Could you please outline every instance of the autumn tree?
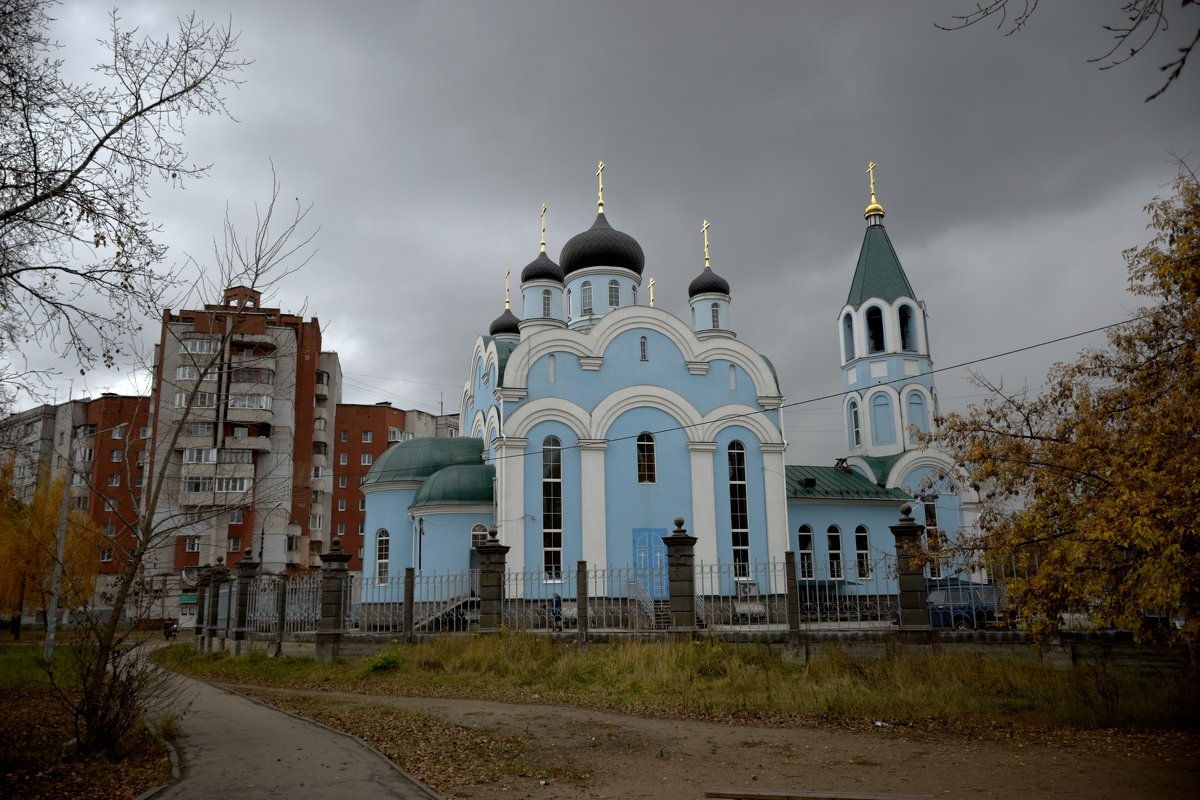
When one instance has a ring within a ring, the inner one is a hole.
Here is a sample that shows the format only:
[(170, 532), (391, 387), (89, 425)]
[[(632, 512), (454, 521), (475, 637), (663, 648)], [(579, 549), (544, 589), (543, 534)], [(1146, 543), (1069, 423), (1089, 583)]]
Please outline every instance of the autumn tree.
[(38, 342), (85, 366), (100, 361), (111, 366), (125, 332), (137, 327), (143, 314), (157, 314), (163, 294), (174, 282), (159, 266), (167, 253), (144, 206), (154, 180), (177, 184), (207, 174), (208, 166), (191, 162), (183, 143), (186, 120), (195, 115), (228, 115), (224, 95), (247, 62), (237, 59), (237, 36), (227, 28), (206, 24), (192, 16), (179, 21), (175, 35), (158, 40), (122, 28), (117, 12), (112, 13), (105, 60), (94, 68), (95, 80), (81, 85), (68, 81), (50, 34), (52, 0), (0, 0), (0, 393), (34, 385), (39, 372), (20, 358), (22, 346)]
[[(1178, 8), (1169, 10), (1167, 0), (1122, 0), (1119, 11), (1119, 19), (1102, 27), (1112, 36), (1112, 43), (1107, 51), (1089, 60), (1100, 65), (1100, 69), (1109, 69), (1120, 65), (1141, 53), (1156, 39), (1166, 35), (1173, 18), (1177, 26), (1182, 26), (1186, 35), (1181, 46), (1175, 50), (1179, 54), (1158, 68), (1166, 75), (1162, 85), (1145, 99), (1149, 101), (1161, 96), (1180, 77), (1190, 55), (1200, 42), (1200, 26), (1197, 22), (1200, 6), (1199, 0), (1179, 0)], [(975, 8), (967, 13), (953, 16), (949, 23), (936, 25), (943, 30), (957, 30), (984, 22), (993, 22), (1007, 36), (1021, 31), (1030, 21), (1039, 4), (1039, 0), (987, 0), (975, 3)]]
[[(1185, 169), (1174, 184), (1175, 195), (1147, 205), (1153, 237), (1146, 246), (1126, 251), (1131, 293), (1150, 302), (1133, 320), (1110, 330), (1107, 347), (1085, 350), (1074, 362), (1055, 365), (1040, 392), (1013, 391), (979, 378), (991, 395), (983, 404), (941, 420), (942, 442), (984, 489), (979, 522), (991, 563), (1004, 564), (1009, 591), (1038, 634), (1049, 634), (1062, 613), (1089, 612), (1097, 622), (1130, 628), (1143, 638), (1200, 639), (1200, 405), (1200, 189), (1195, 173)], [(1181, 628), (1166, 621), (1184, 620)]]

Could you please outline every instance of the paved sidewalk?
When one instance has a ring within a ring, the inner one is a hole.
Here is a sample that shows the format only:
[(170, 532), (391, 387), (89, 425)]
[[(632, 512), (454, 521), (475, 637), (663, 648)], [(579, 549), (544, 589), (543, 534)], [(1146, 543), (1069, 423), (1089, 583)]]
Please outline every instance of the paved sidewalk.
[(405, 800), (430, 800), (439, 796), (405, 774), (383, 756), (352, 738), (199, 681), (185, 678), (182, 703), (191, 707), (181, 722), (178, 742), (182, 778), (154, 795), (154, 800), (258, 800), (268, 798), (343, 800), (398, 798)]

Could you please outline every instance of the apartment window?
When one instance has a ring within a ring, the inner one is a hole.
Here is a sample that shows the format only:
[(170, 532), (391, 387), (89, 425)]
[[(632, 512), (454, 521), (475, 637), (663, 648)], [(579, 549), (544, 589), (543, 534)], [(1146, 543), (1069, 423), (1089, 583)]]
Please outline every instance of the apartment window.
[(220, 352), (220, 343), (218, 339), (200, 338), (188, 338), (183, 341), (183, 348), (185, 352), (196, 354), (214, 354)]
[(324, 521), (323, 516), (324, 515), (314, 514), (310, 516), (310, 523), (309, 527), (314, 530), (322, 530)]
[(134, 483), (135, 488), (142, 488), (144, 485), (144, 477), (141, 473), (135, 476)]
[(312, 504), (317, 505), (323, 503), (323, 492), (318, 490), (314, 490), (311, 494), (311, 500)]
[(256, 394), (238, 394), (229, 396), (229, 408), (234, 409), (269, 410), (272, 408), (272, 399), (271, 395)]
[(139, 428), (139, 439), (149, 439), (151, 436), (151, 426), (143, 426)]
[(581, 287), (581, 315), (590, 315), (593, 313), (592, 290), (592, 286), (590, 281), (584, 281)]
[(562, 580), (562, 501), (561, 441), (557, 437), (551, 436), (544, 439), (542, 452), (543, 540), (543, 571), (546, 579)]
[(749, 576), (749, 534), (747, 480), (744, 446), (738, 441), (732, 441), (728, 449), (728, 459), (731, 537), (735, 576), (740, 578)]
[(798, 577), (802, 579), (814, 579), (813, 532), (811, 526), (804, 524), (799, 527), (797, 539), (797, 565)]
[(216, 448), (187, 448), (184, 452), (184, 464), (209, 464), (216, 463), (217, 457), (217, 453)]
[(361, 439), (362, 443), (373, 443), (373, 431), (364, 431), (361, 435)]
[(76, 449), (75, 454), (75, 461), (90, 462), (94, 459), (94, 449), (90, 447), (81, 447)]
[(217, 452), (217, 459), (218, 463), (238, 464), (251, 464), (253, 461), (252, 451), (246, 450), (235, 450), (223, 449)]
[(338, 488), (347, 488), (348, 482), (347, 476), (343, 475), (338, 477)]
[(357, 533), (360, 535), (364, 534), (364, 523), (359, 521), (357, 529)]
[(138, 451), (136, 458), (136, 465), (139, 467), (143, 467), (147, 462), (147, 451), (143, 449)]
[(211, 380), (212, 376), (210, 370), (201, 371), (197, 366), (191, 365), (180, 365), (176, 371), (176, 380)]
[[(191, 407), (196, 408), (211, 408), (216, 406), (218, 397), (216, 393), (208, 392), (196, 392), (192, 401)], [(184, 408), (188, 407), (189, 398), (192, 393), (180, 391), (175, 393), (174, 400), (174, 404), (176, 408)]]
[(327, 427), (327, 421), (324, 417), (319, 417), (314, 419), (314, 431), (325, 431)]
[(110, 435), (112, 439), (124, 439), (124, 430), (125, 426), (123, 424), (115, 426), (111, 430)]
[(829, 578), (833, 580), (839, 580), (843, 578), (841, 533), (837, 525), (830, 525), (827, 530), (827, 542), (828, 556)]
[(337, 525), (337, 535), (341, 536), (345, 534), (345, 523), (340, 521)]
[(382, 529), (377, 533), (376, 548), (376, 581), (382, 584), (388, 581), (389, 573), (390, 551), (390, 536), (387, 530)]
[(239, 383), (246, 383), (273, 384), (273, 374), (271, 370), (259, 368), (239, 368), (230, 371), (230, 382)]
[(80, 472), (73, 472), (71, 478), (71, 486), (82, 486), (86, 484), (87, 480), (85, 475)]
[(363, 475), (359, 477), (359, 486), (361, 486), (365, 484), (367, 479), (367, 475)]
[(320, 466), (314, 466), (312, 469), (312, 477), (315, 479), (321, 479), (324, 475), (324, 467)]
[(348, 442), (349, 438), (349, 434), (348, 430), (342, 430), (340, 434), (340, 442)]
[(232, 537), (228, 539), (228, 552), (236, 553), (241, 551), (241, 537)]
[(185, 552), (194, 553), (198, 553), (200, 550), (200, 536), (187, 536), (184, 541), (184, 548)]
[[(211, 422), (186, 422), (182, 427), (181, 435), (188, 437), (206, 437), (214, 435), (215, 429), (215, 424)], [(235, 438), (236, 434), (237, 429), (235, 429)]]
[(115, 537), (117, 527), (115, 523), (110, 522), (106, 524), (104, 531), (104, 535), (109, 538)]
[(856, 570), (860, 578), (870, 578), (872, 572), (870, 555), (869, 536), (868, 529), (864, 526), (858, 525), (855, 531)]
[(642, 432), (637, 438), (636, 446), (637, 458), (637, 483), (654, 483), (656, 479), (655, 450), (655, 439), (650, 433)]
[(113, 450), (110, 454), (110, 462), (117, 463), (124, 461), (124, 450)]
[(75, 510), (87, 511), (89, 507), (89, 498), (86, 496), (72, 498), (72, 505)]
[(363, 453), (360, 457), (360, 465), (371, 465), (373, 462), (373, 455), (370, 453)]
[(300, 548), (300, 535), (286, 535), (286, 548), (288, 552), (297, 552)]
[(348, 454), (344, 452), (339, 454), (339, 465), (343, 465), (343, 466), (348, 464)]
[(245, 518), (245, 510), (242, 508), (236, 508), (229, 511), (229, 524), (234, 525), (244, 524)]
[(104, 498), (104, 509), (108, 512), (113, 513), (117, 512), (117, 501), (112, 498)]
[(213, 491), (226, 493), (241, 492), (249, 490), (252, 484), (252, 480), (247, 477), (218, 477), (213, 479)]
[(346, 500), (343, 498), (337, 500), (337, 510), (340, 512), (344, 512), (346, 509)]
[(619, 283), (615, 280), (611, 280), (608, 285), (608, 303), (610, 308), (614, 309), (618, 308), (620, 304), (619, 289)]
[(105, 563), (112, 562), (114, 553), (113, 549), (109, 548), (101, 549), (100, 556), (100, 561)]
[(358, 502), (358, 511), (365, 511), (365, 498), (360, 498)]
[(107, 483), (108, 487), (119, 487), (121, 484), (121, 477), (119, 473), (115, 473), (108, 476)]
[(213, 481), (213, 477), (189, 476), (183, 480), (183, 492), (207, 492), (212, 491)]

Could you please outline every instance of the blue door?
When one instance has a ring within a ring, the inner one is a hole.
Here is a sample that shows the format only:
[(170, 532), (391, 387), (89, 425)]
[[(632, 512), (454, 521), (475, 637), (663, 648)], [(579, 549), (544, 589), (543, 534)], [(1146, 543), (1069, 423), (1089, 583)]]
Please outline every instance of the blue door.
[(637, 579), (653, 599), (668, 599), (669, 593), (666, 546), (662, 540), (668, 533), (667, 528), (633, 528), (633, 550), (635, 571)]

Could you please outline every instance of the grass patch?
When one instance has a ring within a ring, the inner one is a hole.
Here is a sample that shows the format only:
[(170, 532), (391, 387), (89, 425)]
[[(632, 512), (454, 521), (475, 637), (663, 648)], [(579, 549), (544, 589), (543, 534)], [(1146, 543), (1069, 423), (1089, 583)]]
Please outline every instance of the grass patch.
[(952, 653), (933, 655), (898, 654), (879, 659), (858, 658), (836, 647), (808, 665), (787, 664), (767, 645), (733, 645), (711, 640), (682, 643), (621, 642), (580, 647), (515, 632), (503, 635), (442, 637), (411, 645), (398, 645), (364, 659), (320, 665), (309, 659), (197, 654), (185, 644), (163, 649), (156, 657), (166, 666), (222, 682), (374, 694), (407, 694), (478, 698), (518, 702), (558, 702), (617, 711), (729, 721), (753, 721), (782, 724), (884, 720), (894, 724), (1022, 724), (1035, 726), (1193, 728), (1200, 717), (1200, 691), (1192, 676), (1162, 677), (1094, 667), (1054, 670), (1035, 662)]

